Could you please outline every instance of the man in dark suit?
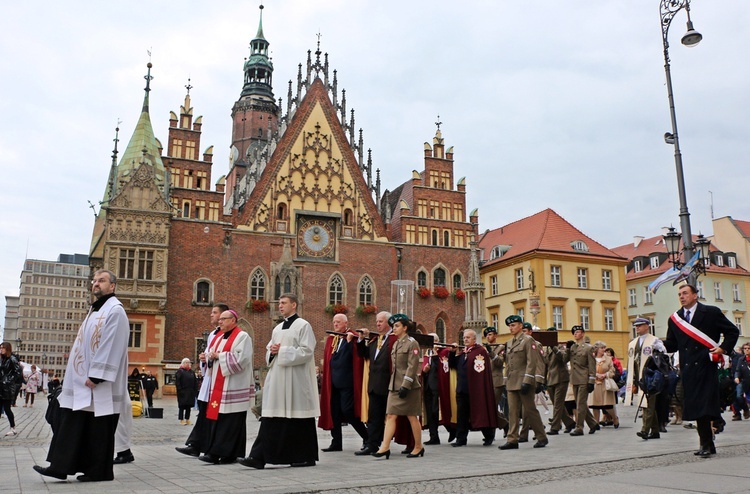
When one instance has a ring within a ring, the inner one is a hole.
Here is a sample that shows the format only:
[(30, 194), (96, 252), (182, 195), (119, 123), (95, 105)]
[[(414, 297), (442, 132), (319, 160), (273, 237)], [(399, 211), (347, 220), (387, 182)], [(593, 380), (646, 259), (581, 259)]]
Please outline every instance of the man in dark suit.
[(369, 437), (368, 444), (361, 450), (354, 454), (358, 456), (367, 455), (377, 452), (383, 439), (388, 391), (388, 386), (391, 376), (391, 344), (395, 336), (391, 339), (392, 331), (388, 323), (391, 314), (387, 312), (380, 312), (376, 317), (376, 328), (380, 336), (370, 340), (368, 329), (363, 329), (363, 338), (360, 338), (357, 344), (357, 350), (360, 357), (369, 360), (369, 377), (367, 390), (369, 399), (367, 429)]
[[(730, 353), (736, 344), (739, 334), (738, 328), (730, 322), (719, 308), (698, 303), (697, 289), (691, 285), (684, 285), (679, 288), (678, 295), (682, 308), (672, 315), (668, 321), (667, 337), (664, 344), (668, 352), (679, 351), (679, 360), (684, 391), (683, 418), (687, 420), (695, 420), (700, 440), (700, 448), (696, 455), (707, 458), (716, 453), (710, 421), (720, 419), (719, 383), (716, 359)], [(701, 338), (704, 342), (699, 342), (696, 338)], [(703, 335), (696, 335), (696, 330)], [(723, 335), (723, 342), (718, 343)]]

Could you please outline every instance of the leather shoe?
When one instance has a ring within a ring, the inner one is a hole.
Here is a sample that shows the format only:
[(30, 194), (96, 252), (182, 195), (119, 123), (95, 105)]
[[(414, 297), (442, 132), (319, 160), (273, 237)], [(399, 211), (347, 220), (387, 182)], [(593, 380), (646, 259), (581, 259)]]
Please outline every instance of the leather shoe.
[(61, 480), (65, 480), (67, 477), (67, 475), (50, 469), (49, 467), (42, 467), (38, 465), (34, 465), (33, 468), (36, 472), (44, 476), (52, 477)]
[(305, 462), (299, 462), (291, 463), (290, 466), (293, 467), (312, 467), (316, 465), (316, 461), (309, 461)]
[(647, 439), (660, 439), (660, 433), (652, 433), (648, 435)]
[(571, 436), (581, 436), (584, 434), (582, 430), (580, 429), (575, 429), (568, 434)]
[(568, 434), (575, 429), (575, 427), (574, 425), (565, 428), (564, 433)]
[(559, 430), (555, 429), (551, 429), (551, 430), (547, 432), (547, 435), (559, 435)]
[(198, 457), (200, 456), (200, 452), (198, 450), (191, 446), (186, 446), (188, 447), (177, 447), (174, 449), (178, 452), (189, 456)]
[(210, 454), (205, 454), (200, 456), (199, 455), (198, 459), (205, 462), (214, 464), (218, 464), (220, 459), (220, 458)]
[(549, 444), (549, 442), (546, 438), (545, 440), (540, 440), (535, 443), (533, 447), (536, 448), (542, 448)]
[(492, 439), (485, 439), (483, 442), (483, 446), (489, 446), (493, 444), (494, 440), (494, 438)]
[(589, 434), (593, 434), (597, 431), (601, 429), (601, 426), (597, 425), (593, 428), (590, 428), (588, 432)]
[(403, 455), (406, 455), (411, 454), (412, 450), (413, 449), (408, 447), (401, 451), (402, 456)]
[(709, 449), (701, 449), (695, 453), (693, 454), (697, 456), (698, 456), (702, 458), (709, 458), (713, 455), (712, 454)]
[(453, 430), (449, 430), (449, 436), (448, 441), (449, 443), (453, 441), (456, 437), (456, 432), (454, 428)]
[(252, 457), (248, 456), (248, 457), (240, 459), (239, 463), (244, 466), (257, 469), (264, 469), (265, 463)]
[(518, 443), (524, 443), (528, 442), (528, 438), (519, 438), (518, 441)]
[(359, 456), (367, 456), (371, 455), (374, 451), (368, 446), (367, 446), (362, 449), (354, 453), (354, 455)]
[(100, 479), (87, 475), (83, 474), (85, 475), (80, 475), (75, 478), (80, 482), (94, 482), (107, 481), (111, 481), (115, 479), (111, 478), (113, 479), (103, 479), (105, 478)]
[(454, 443), (452, 443), (452, 447), (462, 447), (467, 445), (467, 442), (465, 441), (457, 441)]
[(498, 449), (503, 450), (519, 449), (519, 447), (518, 443), (514, 443), (506, 442), (506, 443), (498, 447)]
[(440, 439), (436, 438), (435, 439), (431, 439), (423, 443), (426, 445), (439, 445), (441, 444)]
[(649, 439), (649, 435), (647, 432), (639, 431), (635, 434), (639, 437), (640, 437), (645, 440)]
[(663, 425), (660, 426), (660, 431), (658, 431), (662, 433), (666, 433), (668, 432), (667, 428)]
[(127, 463), (134, 462), (134, 456), (131, 452), (130, 454), (121, 455), (117, 455), (113, 460), (113, 464), (123, 464)]
[(331, 444), (328, 448), (323, 448), (322, 451), (325, 452), (338, 452), (343, 450), (342, 446), (338, 445), (339, 446)]

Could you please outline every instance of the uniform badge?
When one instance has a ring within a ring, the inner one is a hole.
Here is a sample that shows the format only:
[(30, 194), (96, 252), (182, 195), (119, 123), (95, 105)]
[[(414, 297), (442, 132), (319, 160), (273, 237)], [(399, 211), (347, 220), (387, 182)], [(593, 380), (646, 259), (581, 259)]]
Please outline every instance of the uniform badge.
[(634, 348), (630, 348), (628, 351), (628, 356), (632, 358), (634, 355)]
[(441, 360), (444, 374), (445, 373), (449, 373), (449, 361), (447, 357), (443, 357)]
[(417, 349), (414, 349), (413, 352), (415, 355), (419, 355), (417, 354), (419, 353)]
[(485, 361), (484, 356), (480, 355), (479, 355), (475, 358), (474, 363), (474, 371), (482, 373), (485, 369)]
[(652, 347), (650, 346), (646, 346), (642, 349), (642, 353), (646, 356), (650, 356), (652, 352)]

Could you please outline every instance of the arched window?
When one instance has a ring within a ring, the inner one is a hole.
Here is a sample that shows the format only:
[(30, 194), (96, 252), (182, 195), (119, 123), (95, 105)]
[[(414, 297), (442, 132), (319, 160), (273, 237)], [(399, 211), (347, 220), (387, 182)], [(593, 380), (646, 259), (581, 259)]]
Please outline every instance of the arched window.
[(374, 305), (373, 300), (373, 288), (374, 284), (369, 276), (365, 276), (361, 281), (359, 285), (358, 293), (359, 305), (361, 306)]
[(264, 300), (266, 295), (266, 278), (264, 274), (260, 268), (256, 268), (256, 269), (252, 274), (250, 280), (250, 299), (259, 300)]
[(453, 275), (453, 290), (457, 290), (462, 288), (462, 278), (461, 274), (457, 274), (459, 273)]
[(292, 284), (290, 276), (287, 275), (284, 281), (284, 293), (293, 293), (292, 288)]
[(443, 233), (443, 245), (446, 246), (450, 246), (450, 235), (448, 230), (445, 230)]
[(427, 275), (428, 274), (423, 271), (421, 271), (417, 273), (417, 287), (426, 287), (427, 283)]
[(436, 268), (433, 273), (433, 286), (446, 286), (446, 275), (445, 271), (441, 268)]
[(196, 283), (195, 294), (195, 300), (196, 304), (210, 304), (210, 284), (207, 280), (203, 280)]
[(193, 282), (192, 301), (192, 305), (205, 305), (207, 306), (213, 303), (214, 294), (213, 291), (213, 282), (205, 278), (201, 278)]
[(330, 305), (343, 304), (344, 296), (344, 286), (343, 281), (340, 275), (336, 274), (331, 278), (328, 287), (328, 304)]
[(438, 318), (435, 325), (436, 327), (436, 333), (439, 337), (440, 342), (446, 342), (445, 337), (445, 322), (442, 318)]
[(281, 280), (279, 275), (277, 275), (275, 280), (274, 299), (275, 300), (279, 300), (280, 297), (282, 293), (282, 289)]
[(351, 226), (352, 224), (352, 210), (350, 209), (345, 209), (344, 212), (344, 225), (347, 226)]
[(432, 245), (435, 246), (439, 245), (438, 242), (438, 231), (434, 229), (432, 231)]
[(190, 217), (190, 203), (191, 202), (187, 201), (183, 203), (183, 217), (188, 218)]
[(287, 215), (286, 210), (287, 212), (286, 204), (282, 202), (278, 204), (277, 209), (277, 219), (278, 219), (282, 220), (287, 219)]

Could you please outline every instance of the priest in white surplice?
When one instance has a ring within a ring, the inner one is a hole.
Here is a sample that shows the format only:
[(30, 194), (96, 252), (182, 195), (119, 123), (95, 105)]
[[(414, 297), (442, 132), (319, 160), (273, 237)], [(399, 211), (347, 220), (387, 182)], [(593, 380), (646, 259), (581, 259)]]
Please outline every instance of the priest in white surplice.
[(274, 328), (271, 339), (267, 346), (267, 361), (269, 368), (263, 390), (262, 417), (259, 431), (249, 456), (239, 461), (243, 465), (254, 468), (264, 468), (265, 464), (288, 464), (294, 467), (314, 466), (318, 458), (318, 449), (315, 417), (320, 415), (319, 401), (314, 359), (316, 340), (311, 325), (297, 315), (297, 296), (285, 293), (279, 299), (279, 311), (284, 318), (283, 322)]
[(251, 400), (255, 397), (255, 388), (253, 380), (253, 348), (251, 336), (237, 326), (238, 314), (230, 309), (221, 314), (219, 320), (221, 332), (215, 335), (206, 351), (207, 371), (204, 378), (211, 382), (206, 411), (206, 426), (208, 430), (209, 443), (201, 446), (200, 460), (217, 464), (234, 463), (238, 457), (244, 457), (246, 449), (246, 419)]
[(125, 311), (121, 303), (114, 295), (116, 280), (114, 273), (106, 270), (98, 270), (93, 277), (92, 292), (96, 299), (83, 323), (73, 344), (67, 366), (62, 392), (59, 397), (60, 411), (59, 427), (53, 436), (47, 457), (50, 467), (34, 466), (34, 470), (44, 475), (60, 479), (82, 472), (76, 479), (83, 481), (113, 481), (114, 436), (123, 402), (128, 395), (127, 382), (129, 324)]

